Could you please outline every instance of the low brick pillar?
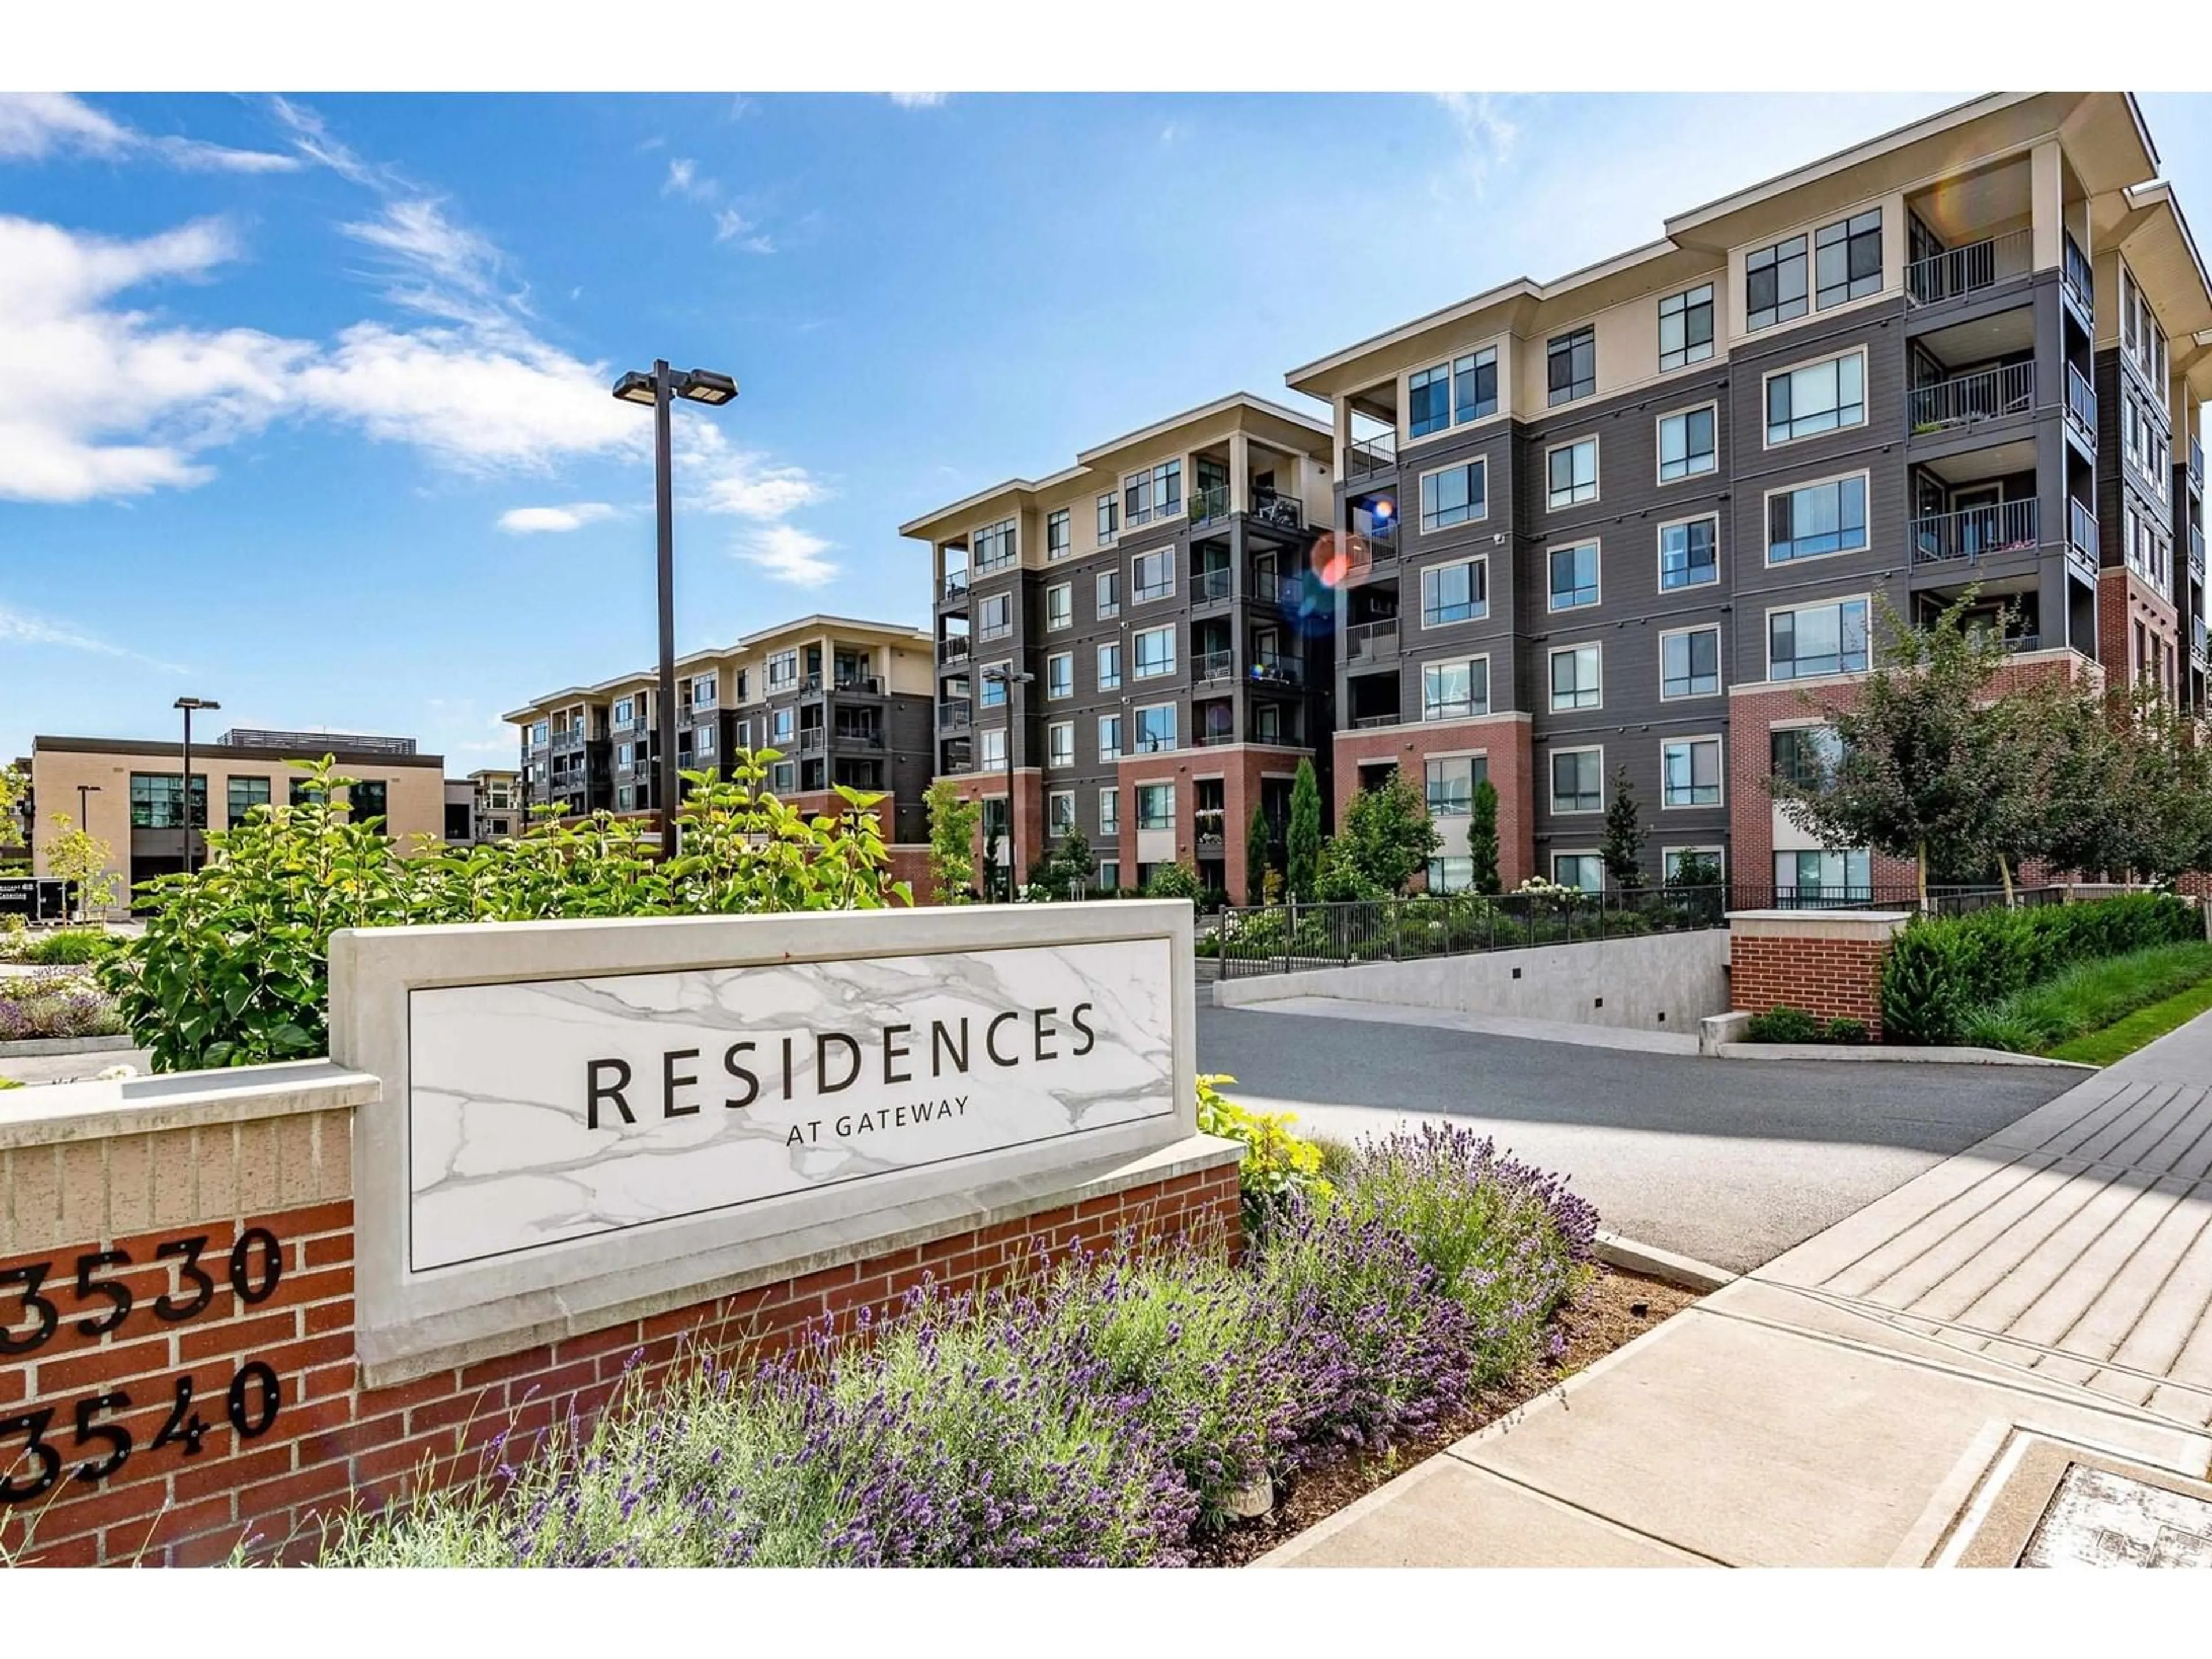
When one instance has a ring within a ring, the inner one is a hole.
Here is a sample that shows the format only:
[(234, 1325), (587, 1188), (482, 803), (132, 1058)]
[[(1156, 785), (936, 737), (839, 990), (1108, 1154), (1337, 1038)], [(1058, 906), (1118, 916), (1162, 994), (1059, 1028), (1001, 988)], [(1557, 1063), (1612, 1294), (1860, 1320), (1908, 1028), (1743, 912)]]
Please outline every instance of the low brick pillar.
[(1758, 1014), (1787, 1006), (1825, 1020), (1844, 1017), (1864, 1023), (1873, 1041), (1881, 1039), (1881, 974), (1893, 939), (1909, 919), (1904, 913), (1784, 910), (1766, 909), (1729, 913), (1730, 1002), (1735, 1011)]

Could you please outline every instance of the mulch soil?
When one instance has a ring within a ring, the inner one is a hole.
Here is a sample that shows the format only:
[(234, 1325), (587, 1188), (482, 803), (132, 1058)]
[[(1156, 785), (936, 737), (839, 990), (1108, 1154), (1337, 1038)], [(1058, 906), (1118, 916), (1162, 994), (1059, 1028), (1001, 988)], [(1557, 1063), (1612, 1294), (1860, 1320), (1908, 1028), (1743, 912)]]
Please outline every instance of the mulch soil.
[(1237, 1567), (1249, 1563), (1468, 1435), (1510, 1414), (1695, 1300), (1699, 1293), (1642, 1274), (1601, 1267), (1598, 1278), (1582, 1298), (1559, 1317), (1568, 1337), (1566, 1353), (1557, 1364), (1538, 1367), (1481, 1394), (1456, 1416), (1382, 1454), (1352, 1454), (1299, 1471), (1285, 1483), (1268, 1516), (1241, 1522), (1200, 1544), (1198, 1565)]

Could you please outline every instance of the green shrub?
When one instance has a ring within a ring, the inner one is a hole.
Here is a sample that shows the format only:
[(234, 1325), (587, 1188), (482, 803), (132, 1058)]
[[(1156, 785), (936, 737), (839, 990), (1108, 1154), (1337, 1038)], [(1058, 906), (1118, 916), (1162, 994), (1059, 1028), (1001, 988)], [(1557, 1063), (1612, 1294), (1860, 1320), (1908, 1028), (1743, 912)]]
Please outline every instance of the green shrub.
[(2021, 1052), (2043, 1052), (2112, 1024), (2142, 1007), (2160, 1001), (2212, 976), (2212, 944), (2201, 940), (2159, 945), (2073, 965), (2051, 978), (1972, 1011), (1962, 1023), (1962, 1041), (1972, 1045)]
[(1864, 1043), (1869, 1040), (1869, 1033), (1867, 1024), (1863, 1021), (1847, 1017), (1837, 1017), (1828, 1021), (1823, 1040), (1831, 1043), (1849, 1044)]
[(1144, 886), (1144, 896), (1153, 898), (1181, 898), (1196, 902), (1201, 897), (1203, 890), (1196, 872), (1189, 866), (1179, 863), (1161, 864), (1155, 867)]
[(1332, 1188), (1323, 1176), (1322, 1149), (1291, 1132), (1293, 1115), (1251, 1112), (1221, 1096), (1216, 1085), (1236, 1081), (1228, 1074), (1206, 1074), (1197, 1079), (1199, 1132), (1238, 1141), (1243, 1149), (1239, 1166), (1240, 1198), (1245, 1230), (1255, 1237), (1266, 1233), (1288, 1205), (1298, 1200), (1327, 1198)]
[(1809, 1043), (1821, 1041), (1825, 1033), (1820, 1020), (1804, 1011), (1784, 1006), (1753, 1016), (1747, 1026), (1747, 1040), (1764, 1043)]
[(125, 945), (125, 939), (95, 929), (67, 929), (51, 933), (22, 946), (19, 959), (33, 965), (82, 965), (95, 963)]

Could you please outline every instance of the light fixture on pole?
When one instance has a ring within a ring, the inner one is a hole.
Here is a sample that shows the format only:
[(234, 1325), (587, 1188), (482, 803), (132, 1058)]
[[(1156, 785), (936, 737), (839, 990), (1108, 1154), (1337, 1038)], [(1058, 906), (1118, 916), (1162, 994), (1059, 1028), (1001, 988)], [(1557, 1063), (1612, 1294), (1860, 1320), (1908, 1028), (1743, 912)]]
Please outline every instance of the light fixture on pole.
[[(80, 783), (75, 786), (79, 796), (80, 809), (76, 826), (80, 831), (88, 835), (88, 793), (100, 792), (101, 786)], [(85, 884), (82, 878), (78, 884), (77, 920), (82, 922), (86, 920), (84, 900)]]
[(1010, 897), (1014, 891), (1019, 866), (1015, 799), (1015, 780), (1019, 768), (1022, 727), (1020, 686), (1034, 682), (1033, 672), (1011, 671), (1000, 664), (984, 668), (982, 679), (1009, 687), (1011, 736), (1006, 793), (1008, 856), (1007, 860), (1007, 890)]
[(672, 860), (678, 853), (675, 751), (674, 629), (672, 582), (672, 493), (669, 410), (672, 397), (713, 406), (732, 402), (738, 395), (738, 385), (730, 376), (706, 370), (674, 371), (665, 360), (657, 360), (651, 372), (630, 371), (623, 374), (611, 389), (617, 399), (652, 407), (654, 410), (659, 623), (659, 653), (656, 786), (659, 805), (664, 860)]
[(184, 830), (184, 850), (183, 868), (187, 876), (192, 872), (193, 837), (191, 759), (192, 714), (198, 710), (215, 711), (221, 708), (220, 702), (180, 696), (172, 706), (184, 715), (181, 758), (183, 793), (181, 809)]

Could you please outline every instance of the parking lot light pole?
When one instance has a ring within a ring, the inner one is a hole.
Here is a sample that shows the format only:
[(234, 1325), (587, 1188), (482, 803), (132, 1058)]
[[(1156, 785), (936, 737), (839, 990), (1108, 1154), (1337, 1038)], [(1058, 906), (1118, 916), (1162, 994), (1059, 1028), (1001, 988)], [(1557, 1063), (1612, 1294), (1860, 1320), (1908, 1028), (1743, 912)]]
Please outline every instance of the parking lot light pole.
[[(80, 808), (77, 826), (80, 832), (88, 835), (88, 793), (100, 792), (101, 786), (80, 783), (75, 786), (78, 793)], [(77, 920), (81, 923), (87, 920), (84, 899), (85, 882), (80, 878), (77, 910)]]
[(1020, 687), (1034, 681), (1033, 672), (1012, 671), (995, 664), (983, 670), (983, 679), (1006, 686), (1009, 691), (1010, 738), (1008, 758), (1008, 781), (1006, 793), (1007, 809), (1007, 890), (1010, 899), (1016, 890), (1019, 869), (1016, 797), (1016, 787), (1020, 757), (1022, 712)]
[(191, 783), (191, 721), (195, 710), (216, 711), (221, 708), (220, 702), (179, 696), (172, 707), (184, 713), (183, 735), (181, 756), (183, 793), (181, 809), (184, 830), (184, 872), (189, 876), (192, 872), (193, 836)]

